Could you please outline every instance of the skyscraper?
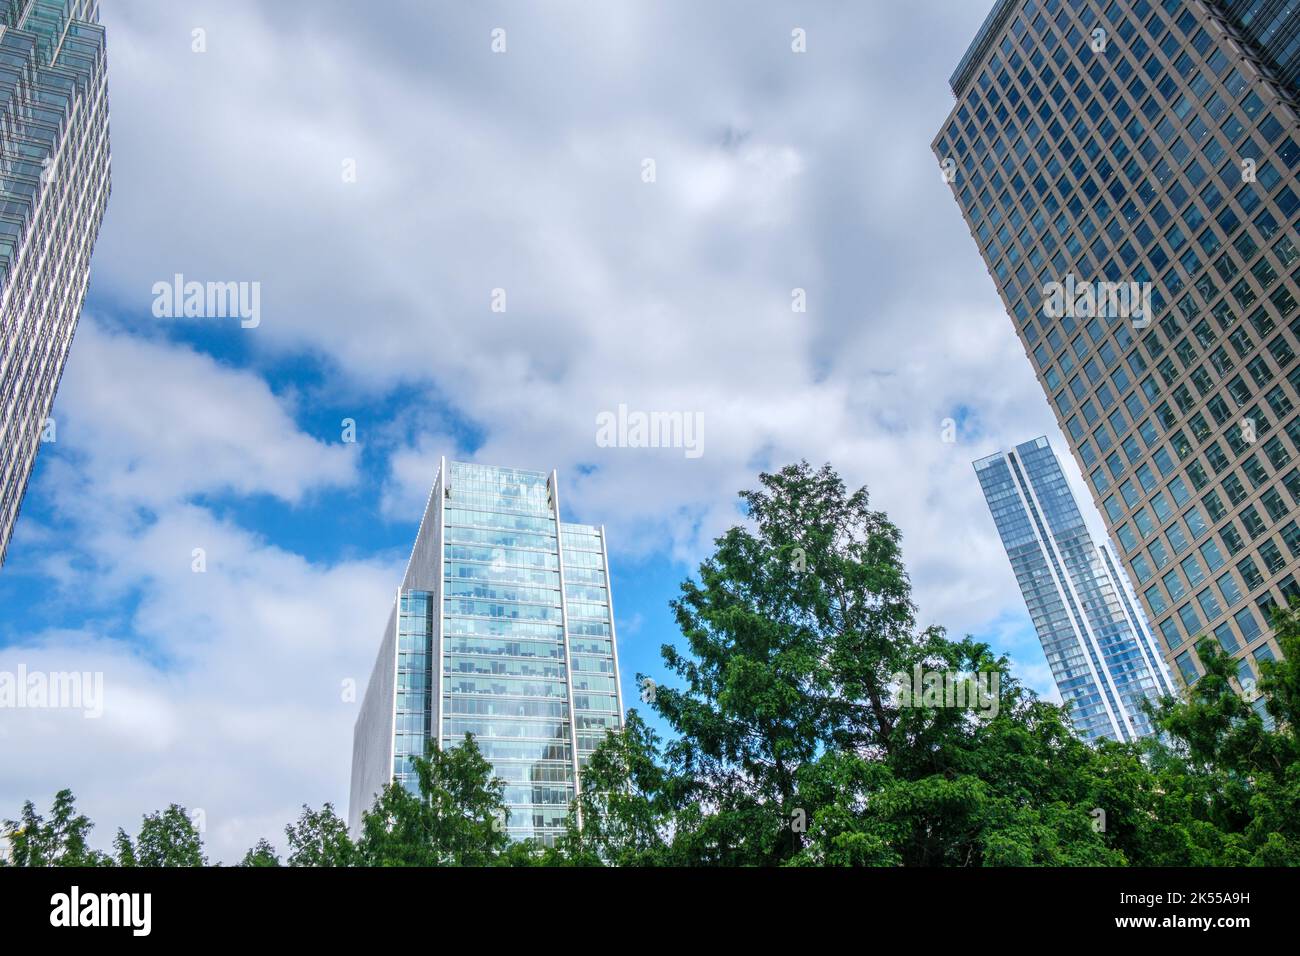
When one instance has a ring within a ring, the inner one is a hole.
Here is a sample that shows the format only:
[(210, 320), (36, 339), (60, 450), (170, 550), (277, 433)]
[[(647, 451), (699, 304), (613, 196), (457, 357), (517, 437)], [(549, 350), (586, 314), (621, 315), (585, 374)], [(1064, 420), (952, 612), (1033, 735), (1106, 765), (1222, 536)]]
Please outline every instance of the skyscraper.
[(91, 253), (111, 188), (104, 28), (98, 23), (98, 0), (0, 0), (0, 565), (4, 561), (21, 501), (47, 424), (86, 291)]
[(561, 521), (556, 475), (442, 460), (355, 727), (349, 822), (354, 834), (381, 788), (393, 778), (415, 790), (411, 758), (424, 753), (429, 740), (443, 747), (459, 745), (469, 732), (506, 785), (510, 836), (549, 843), (562, 831), (586, 761), (609, 729), (621, 728), (623, 715), (604, 529)]
[(1218, 0), (1213, 7), (1246, 43), (1251, 54), (1263, 62), (1294, 101), (1300, 96), (1300, 0)]
[(1047, 438), (1042, 437), (973, 463), (1062, 698), (1069, 706), (1074, 729), (1091, 742), (1103, 737), (1128, 742), (1153, 731), (1141, 702), (1176, 693), (1145, 620), (1106, 548), (1096, 547)]
[(1253, 677), (1254, 661), (1277, 653), (1268, 622), (1271, 607), (1300, 595), (1300, 470), (1300, 334), (1299, 145), (1296, 104), (1275, 70), (1289, 69), (1296, 50), (1276, 28), (1283, 4), (1150, 0), (999, 0), (950, 79), (957, 102), (932, 147), (1038, 377), (1174, 669), (1189, 684), (1203, 671), (1192, 643), (1210, 635), (1238, 659), (1242, 682)]

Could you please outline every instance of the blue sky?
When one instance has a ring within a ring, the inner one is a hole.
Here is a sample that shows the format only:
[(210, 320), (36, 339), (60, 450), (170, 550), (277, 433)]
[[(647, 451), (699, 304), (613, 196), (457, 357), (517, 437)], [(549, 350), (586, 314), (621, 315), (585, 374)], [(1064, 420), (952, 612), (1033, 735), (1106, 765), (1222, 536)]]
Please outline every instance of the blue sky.
[[(91, 288), (55, 409), (57, 441), (43, 446), (0, 584), (0, 669), (99, 670), (105, 674), (105, 715), (15, 711), (1, 722), (0, 814), (70, 785), (98, 825), (97, 842), (173, 800), (203, 810), (211, 857), (232, 862), (261, 835), (277, 843), (302, 802), (346, 804), (355, 703), (342, 699), (344, 681), (365, 682), (440, 454), (560, 473), (567, 519), (608, 526), (625, 700), (636, 702), (635, 673), (661, 677), (659, 646), (678, 638), (667, 603), (737, 513), (735, 495), (764, 467), (829, 460), (901, 526), (921, 622), (976, 635), (1009, 654), (1030, 686), (1050, 693), (1051, 681), (969, 462), (1044, 432), (1062, 449), (1054, 422), (927, 145), (952, 106), (945, 80), (986, 12), (986, 4), (580, 3), (380, 3), (358, 19), (355, 4), (214, 2), (107, 5), (114, 190), (92, 264)], [(179, 273), (199, 281), (260, 282), (262, 323), (246, 330), (234, 319), (155, 319), (152, 286)], [(597, 447), (595, 415), (618, 407), (702, 413), (705, 452)], [(791, 313), (791, 289), (806, 289), (808, 312)], [(807, 53), (790, 51), (794, 27), (807, 30)], [(956, 444), (940, 440), (946, 417), (959, 422)], [(490, 52), (495, 27), (507, 30), (507, 52)], [(506, 313), (488, 308), (495, 288), (508, 292)], [(342, 420), (356, 421), (357, 443), (343, 442)], [(192, 572), (193, 549), (205, 551), (207, 572)]]

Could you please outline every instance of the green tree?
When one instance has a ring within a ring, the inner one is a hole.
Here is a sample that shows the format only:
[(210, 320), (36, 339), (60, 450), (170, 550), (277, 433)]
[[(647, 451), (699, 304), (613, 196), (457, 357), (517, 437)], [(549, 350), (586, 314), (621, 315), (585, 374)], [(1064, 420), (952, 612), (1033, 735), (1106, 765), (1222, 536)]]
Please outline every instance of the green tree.
[[(362, 834), (357, 847), (359, 864), (373, 866), (483, 866), (504, 862), (509, 845), (503, 781), (493, 777), (491, 764), (484, 758), (470, 734), (460, 746), (444, 749), (431, 746), (426, 757), (415, 757), (413, 762), (418, 784), (418, 794), (395, 782), (386, 785), (373, 808), (363, 815)], [(509, 863), (527, 860), (526, 851), (515, 850), (508, 857)]]
[(1296, 734), (1300, 709), (1300, 610), (1276, 609), (1273, 619), (1274, 633), (1285, 658), (1261, 662), (1257, 693), (1263, 696), (1270, 725), (1243, 696), (1236, 663), (1212, 637), (1198, 641), (1197, 651), (1205, 671), (1182, 699), (1165, 702), (1154, 717), (1169, 739), (1168, 752), (1158, 754), (1157, 765), (1188, 799), (1184, 803), (1186, 826), (1223, 833), (1214, 862), (1229, 865), (1300, 865), (1300, 746)]
[[(924, 666), (931, 672), (986, 675), (988, 688), (997, 677), (996, 707), (895, 706), (889, 746), (874, 753), (859, 748), (829, 749), (802, 769), (801, 787), (811, 807), (808, 835), (794, 862), (804, 864), (939, 866), (1030, 865), (1124, 865), (1123, 851), (1109, 844), (1092, 811), (1099, 806), (1096, 783), (1088, 774), (1098, 765), (1098, 753), (1075, 737), (1060, 708), (1039, 700), (1011, 675), (1006, 658), (993, 658), (987, 646), (971, 640), (953, 641), (931, 632)], [(1132, 769), (1142, 773), (1142, 763), (1135, 749), (1121, 750)]]
[(344, 867), (353, 865), (356, 859), (356, 848), (348, 834), (346, 824), (337, 816), (331, 803), (326, 802), (318, 812), (304, 805), (297, 823), (286, 826), (285, 830), (289, 846), (287, 865), (297, 867)]
[(68, 788), (56, 793), (48, 820), (38, 814), (32, 802), (25, 801), (18, 820), (3, 820), (4, 835), (9, 845), (9, 865), (24, 867), (72, 866), (99, 866), (111, 864), (111, 857), (89, 848), (86, 837), (93, 826), (89, 818), (76, 812), (74, 795)]
[(186, 809), (176, 804), (171, 804), (164, 812), (145, 815), (140, 831), (134, 842), (120, 827), (115, 839), (118, 866), (161, 867), (198, 867), (208, 865), (202, 850), (202, 838)]
[(265, 838), (260, 838), (254, 847), (249, 850), (239, 865), (243, 867), (277, 867), (281, 865), (275, 850)]
[(890, 748), (896, 717), (887, 698), (890, 677), (918, 657), (927, 637), (913, 635), (909, 586), (900, 558), (898, 531), (882, 513), (870, 510), (865, 488), (850, 495), (828, 465), (815, 473), (806, 462), (760, 476), (761, 490), (741, 492), (750, 525), (733, 527), (717, 540), (715, 553), (699, 567), (699, 581), (686, 580), (673, 607), (687, 650), (665, 645), (662, 652), (666, 666), (684, 682), (681, 688), (656, 687), (653, 705), (678, 734), (666, 748), (669, 765), (694, 790), (675, 831), (675, 843), (695, 863), (776, 864), (791, 858), (799, 847), (794, 824), (809, 812), (799, 788), (799, 769), (828, 748), (860, 744), (878, 750)]
[[(760, 477), (760, 490), (741, 493), (748, 521), (717, 538), (715, 550), (673, 604), (686, 646), (662, 648), (665, 662), (682, 686), (653, 686), (652, 705), (674, 732), (665, 748), (636, 720), (601, 744), (585, 777), (582, 826), (556, 849), (569, 862), (709, 865), (1120, 865), (1134, 852), (1220, 850), (1212, 836), (1183, 834), (1149, 816), (1177, 780), (1159, 781), (1135, 745), (1089, 748), (1072, 732), (1062, 708), (1037, 700), (981, 642), (949, 639), (940, 628), (917, 629), (898, 529), (870, 506), (865, 488), (850, 494), (829, 465), (815, 471), (805, 462)], [(905, 697), (896, 686), (915, 669), (952, 677), (974, 707)]]
[(550, 864), (637, 866), (674, 864), (673, 829), (680, 808), (674, 803), (673, 794), (684, 790), (663, 765), (659, 738), (634, 709), (628, 711), (623, 729), (611, 732), (592, 755), (582, 774), (582, 789), (569, 820), (566, 831), (553, 852), (544, 855), (543, 861)]
[[(1284, 658), (1259, 664), (1263, 713), (1231, 660), (1211, 638), (1197, 642), (1205, 673), (1185, 694), (1148, 708), (1161, 736), (1134, 743), (1085, 744), (1071, 728), (1065, 709), (1038, 699), (984, 643), (916, 625), (898, 529), (869, 505), (865, 488), (850, 494), (829, 465), (815, 471), (804, 462), (760, 477), (760, 490), (741, 493), (748, 521), (727, 531), (672, 605), (685, 645), (661, 649), (677, 687), (644, 683), (648, 701), (673, 731), (667, 743), (632, 709), (622, 730), (610, 732), (589, 760), (566, 832), (553, 848), (508, 840), (505, 788), (473, 740), (414, 760), (416, 790), (391, 782), (363, 818), (362, 837), (355, 845), (329, 803), (286, 827), (290, 866), (608, 865), (1118, 866), (1297, 865), (1300, 857), (1300, 608), (1275, 612), (1274, 627)], [(13, 864), (25, 866), (112, 863), (85, 845), (90, 823), (64, 789), (46, 821), (26, 802), (18, 820), (3, 821)], [(200, 836), (184, 809), (175, 805), (146, 817), (135, 841), (119, 829), (115, 843), (120, 866), (205, 866)], [(958, 699), (909, 692), (922, 676), (944, 678)], [(273, 847), (261, 839), (240, 865), (280, 865)]]

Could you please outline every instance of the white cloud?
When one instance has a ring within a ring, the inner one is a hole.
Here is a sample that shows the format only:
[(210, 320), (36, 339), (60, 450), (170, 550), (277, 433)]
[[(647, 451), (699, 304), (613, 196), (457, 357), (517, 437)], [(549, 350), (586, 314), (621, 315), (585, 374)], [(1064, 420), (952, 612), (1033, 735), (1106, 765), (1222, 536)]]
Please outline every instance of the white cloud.
[[(296, 818), (300, 804), (332, 801), (345, 812), (347, 780), (339, 771), (349, 765), (356, 704), (342, 698), (345, 679), (363, 690), (401, 565), (395, 562), (346, 562), (319, 568), (237, 531), (214, 527), (209, 517), (192, 510), (164, 518), (161, 529), (141, 539), (122, 538), (115, 543), (135, 553), (126, 572), (140, 581), (145, 605), (133, 622), (130, 641), (99, 633), (44, 633), (0, 650), (0, 671), (87, 671), (103, 673), (103, 717), (86, 720), (79, 711), (13, 710), (0, 721), (0, 743), (7, 765), (0, 793), (7, 815), (29, 796), (45, 802), (58, 788), (71, 786), (85, 812), (100, 825), (93, 843), (106, 848), (116, 825), (134, 831), (141, 814), (177, 802), (205, 814), (209, 855), (234, 863), (259, 835), (283, 847), (283, 826)], [(167, 543), (197, 539), (220, 541), (225, 559), (194, 575), (187, 561), (172, 560)]]
[(78, 711), (14, 710), (0, 722), (0, 741), (9, 769), (0, 785), (0, 802), (9, 814), (24, 799), (71, 786), (101, 828), (95, 843), (105, 848), (118, 824), (133, 830), (141, 814), (176, 801), (205, 812), (211, 853), (233, 863), (260, 834), (277, 841), (302, 802), (344, 801), (355, 703), (342, 699), (343, 680), (364, 688), (401, 565), (396, 555), (313, 563), (189, 500), (199, 494), (270, 495), (293, 507), (317, 491), (355, 480), (355, 446), (328, 445), (303, 434), (258, 374), (228, 368), (190, 349), (108, 331), (85, 319), (55, 409), (61, 423), (58, 446), (46, 448), (48, 475), (40, 490), (58, 505), (55, 528), (24, 518), (54, 585), (48, 596), (52, 608), (74, 608), (88, 623), (75, 632), (48, 629), (22, 635), (0, 650), (0, 671), (103, 673), (103, 716), (88, 720)]
[(353, 482), (355, 446), (324, 443), (301, 433), (259, 374), (227, 367), (196, 351), (105, 330), (88, 316), (80, 324), (59, 397), (60, 439), (89, 457), (96, 490), (129, 506), (202, 493), (267, 494), (295, 504), (311, 489)]
[[(45, 551), (44, 568), (65, 595), (83, 587), (95, 601), (132, 594), (131, 613), (97, 604), (84, 636), (38, 633), (27, 639), (68, 661), (102, 659), (128, 702), (112, 727), (154, 726), (154, 733), (87, 736), (27, 715), (16, 760), (26, 774), (0, 787), (6, 802), (56, 786), (38, 748), (66, 754), (76, 782), (113, 819), (179, 799), (205, 806), (217, 854), (229, 860), (260, 835), (276, 836), (299, 802), (344, 792), (352, 717), (333, 700), (341, 675), (366, 676), (401, 563), (305, 556), (195, 502), (200, 495), (267, 496), (293, 508), (340, 486), (371, 497), (383, 516), (410, 518), (422, 509), (437, 456), (458, 454), (455, 427), (431, 413), (404, 430), (363, 423), (367, 450), (386, 459), (383, 486), (358, 488), (358, 448), (307, 435), (294, 423), (299, 395), (275, 395), (256, 369), (309, 357), (323, 377), (303, 393), (323, 402), (403, 395), (404, 404), (445, 404), (472, 427), (479, 460), (561, 471), (569, 516), (606, 524), (614, 548), (628, 554), (658, 549), (692, 566), (736, 515), (735, 491), (755, 485), (757, 468), (829, 460), (900, 525), (923, 621), (992, 635), (1024, 608), (969, 463), (996, 448), (1054, 431), (1056, 426), (927, 146), (951, 104), (943, 83), (983, 14), (938, 2), (802, 10), (810, 52), (789, 53), (789, 16), (783, 5), (663, 3), (446, 6), (392, 0), (382, 18), (358, 17), (354, 4), (319, 2), (310, 18), (287, 5), (201, 1), (182, 9), (107, 5), (115, 190), (94, 259), (94, 295), (121, 319), (112, 326), (83, 322), (61, 390), (59, 441), (75, 454), (49, 462), (43, 480), (84, 554)], [(151, 285), (180, 271), (193, 280), (261, 281), (263, 324), (239, 335), (241, 368), (147, 337), (165, 333), (148, 314)], [(635, 409), (703, 413), (705, 454), (595, 447), (595, 416), (623, 402)], [(940, 422), (963, 408), (967, 425), (955, 445), (940, 441)], [(486, 37), (499, 20), (509, 28), (510, 54), (493, 57)], [(208, 53), (189, 51), (193, 25), (208, 28)], [(1015, 653), (1043, 689), (1032, 645)], [(492, 289), (507, 289), (508, 312), (489, 311)], [(657, 159), (657, 183), (640, 181), (643, 158)], [(807, 290), (808, 312), (791, 312), (793, 288)], [(207, 553), (207, 574), (190, 571), (194, 547)], [(356, 183), (340, 175), (346, 159), (356, 159)]]

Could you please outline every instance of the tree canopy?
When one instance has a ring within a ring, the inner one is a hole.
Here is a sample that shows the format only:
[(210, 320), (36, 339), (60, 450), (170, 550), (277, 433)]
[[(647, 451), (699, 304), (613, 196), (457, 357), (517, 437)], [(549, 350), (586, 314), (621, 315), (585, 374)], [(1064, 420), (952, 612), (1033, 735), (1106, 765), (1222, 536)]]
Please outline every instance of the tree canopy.
[[(1196, 646), (1206, 672), (1181, 696), (1149, 704), (1157, 736), (1134, 743), (1085, 744), (1073, 730), (1065, 708), (1040, 699), (986, 643), (917, 624), (897, 527), (870, 507), (866, 488), (849, 493), (834, 469), (801, 462), (759, 477), (760, 488), (740, 493), (747, 520), (727, 531), (671, 604), (683, 641), (661, 648), (668, 681), (637, 675), (666, 736), (633, 709), (589, 758), (565, 834), (550, 848), (510, 841), (504, 787), (472, 738), (414, 760), (416, 787), (389, 783), (366, 814), (355, 843), (329, 803), (286, 827), (289, 866), (493, 866), (498, 865), (673, 866), (1122, 866), (1291, 865), (1300, 863), (1300, 750), (1296, 735), (1300, 690), (1300, 610), (1275, 608), (1273, 626), (1283, 658), (1259, 663), (1258, 687), (1242, 687), (1235, 662), (1209, 637)], [(91, 824), (63, 789), (46, 819), (26, 802), (17, 820), (4, 821), (11, 865), (204, 866), (201, 835), (180, 806), (145, 817), (134, 841), (119, 829), (113, 857), (87, 847)], [(274, 847), (262, 839), (243, 858), (243, 866), (280, 865)], [(944, 691), (917, 693), (922, 675)]]

